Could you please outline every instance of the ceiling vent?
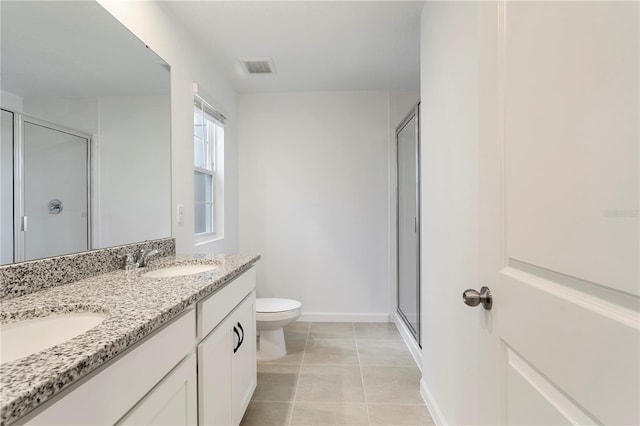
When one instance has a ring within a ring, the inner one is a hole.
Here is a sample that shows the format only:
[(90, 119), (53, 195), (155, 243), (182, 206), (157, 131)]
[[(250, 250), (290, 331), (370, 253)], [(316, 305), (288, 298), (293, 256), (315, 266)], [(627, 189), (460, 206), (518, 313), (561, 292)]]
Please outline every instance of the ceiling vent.
[(252, 75), (263, 74), (275, 74), (275, 66), (272, 58), (268, 57), (241, 57), (240, 60), (244, 66), (247, 72)]

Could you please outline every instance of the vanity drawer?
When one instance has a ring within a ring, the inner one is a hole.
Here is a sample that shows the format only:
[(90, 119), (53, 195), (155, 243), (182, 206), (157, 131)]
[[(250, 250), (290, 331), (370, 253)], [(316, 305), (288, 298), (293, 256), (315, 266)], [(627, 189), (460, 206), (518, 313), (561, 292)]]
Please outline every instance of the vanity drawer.
[(255, 289), (256, 279), (255, 267), (252, 267), (237, 277), (220, 290), (197, 304), (197, 340), (200, 341), (205, 337), (250, 293)]

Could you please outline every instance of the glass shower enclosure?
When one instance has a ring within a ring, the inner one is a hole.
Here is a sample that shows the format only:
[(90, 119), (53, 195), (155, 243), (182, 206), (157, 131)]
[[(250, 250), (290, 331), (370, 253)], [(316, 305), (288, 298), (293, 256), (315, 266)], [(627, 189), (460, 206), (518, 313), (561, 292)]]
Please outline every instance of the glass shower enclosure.
[(421, 327), (420, 320), (421, 312), (420, 301), (420, 169), (419, 154), (420, 150), (419, 133), (419, 104), (417, 104), (396, 129), (397, 187), (397, 312), (419, 345), (421, 344), (420, 331)]
[(2, 110), (2, 136), (0, 146), (0, 233), (2, 240), (0, 251), (0, 264), (4, 264), (84, 251), (91, 247), (90, 234), (90, 136), (81, 133), (6, 110)]

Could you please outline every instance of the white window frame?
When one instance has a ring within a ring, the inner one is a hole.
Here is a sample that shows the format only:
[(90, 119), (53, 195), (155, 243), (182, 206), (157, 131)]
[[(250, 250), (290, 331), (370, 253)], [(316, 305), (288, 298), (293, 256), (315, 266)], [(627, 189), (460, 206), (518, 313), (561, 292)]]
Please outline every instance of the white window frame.
[[(205, 143), (209, 145), (209, 152), (205, 156), (211, 155), (205, 162), (211, 164), (210, 168), (197, 167), (194, 154), (194, 195), (195, 197), (195, 180), (196, 172), (211, 176), (212, 184), (212, 193), (211, 225), (211, 232), (195, 233), (195, 213), (199, 205), (204, 204), (194, 199), (194, 233), (196, 246), (224, 238), (224, 165), (224, 123), (225, 117), (202, 98), (196, 94), (194, 98), (194, 116), (199, 110), (203, 118), (212, 123), (212, 127), (207, 126), (203, 134)], [(194, 150), (197, 149), (197, 136), (194, 117)]]

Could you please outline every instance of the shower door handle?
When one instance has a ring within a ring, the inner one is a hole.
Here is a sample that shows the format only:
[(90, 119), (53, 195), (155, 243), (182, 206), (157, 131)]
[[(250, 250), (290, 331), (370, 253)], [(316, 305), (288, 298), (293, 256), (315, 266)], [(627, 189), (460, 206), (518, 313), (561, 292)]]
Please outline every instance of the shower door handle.
[(28, 228), (28, 218), (27, 216), (23, 216), (22, 221), (22, 230), (23, 232), (27, 232)]

